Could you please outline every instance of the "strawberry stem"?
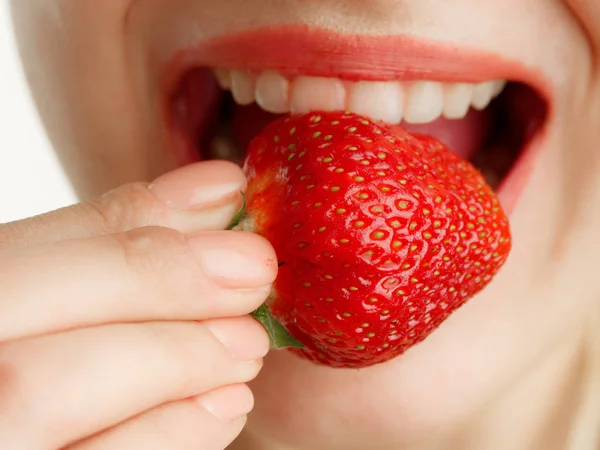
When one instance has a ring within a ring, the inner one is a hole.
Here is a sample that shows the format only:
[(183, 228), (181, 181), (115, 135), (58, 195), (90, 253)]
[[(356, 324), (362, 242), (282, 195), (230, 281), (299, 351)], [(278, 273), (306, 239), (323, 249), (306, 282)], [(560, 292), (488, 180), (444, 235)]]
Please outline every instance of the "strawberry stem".
[(271, 349), (279, 349), (291, 347), (301, 348), (305, 347), (302, 343), (293, 337), (291, 335), (279, 321), (273, 317), (266, 303), (265, 303), (252, 313), (252, 316), (262, 324), (269, 336)]
[[(303, 344), (292, 336), (287, 330), (271, 313), (266, 303), (264, 303), (252, 313), (252, 316), (261, 323), (267, 332), (270, 342), (271, 349), (279, 349), (291, 347), (300, 348), (304, 348)], [(241, 192), (243, 200), (242, 206), (229, 225), (227, 230), (232, 230), (239, 225), (245, 216), (247, 201), (245, 194)]]
[(242, 205), (240, 209), (236, 214), (232, 220), (227, 228), (227, 230), (232, 230), (241, 223), (245, 215), (246, 209), (247, 201), (245, 193), (241, 192), (242, 198)]

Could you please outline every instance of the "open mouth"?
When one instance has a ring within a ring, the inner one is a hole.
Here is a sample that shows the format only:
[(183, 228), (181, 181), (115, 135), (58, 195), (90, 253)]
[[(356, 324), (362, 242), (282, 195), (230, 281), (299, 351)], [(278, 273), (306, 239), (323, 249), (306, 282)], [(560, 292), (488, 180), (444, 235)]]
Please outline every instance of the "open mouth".
[(317, 76), (296, 71), (251, 68), (237, 69), (214, 69), (198, 64), (186, 66), (178, 75), (172, 89), (168, 92), (167, 115), (170, 130), (180, 163), (184, 164), (207, 159), (225, 159), (241, 163), (250, 140), (279, 115), (334, 110), (349, 111), (391, 124), (399, 124), (409, 131), (436, 137), (464, 159), (469, 160), (480, 170), (494, 189), (501, 192), (505, 185), (513, 183), (514, 173), (529, 171), (518, 166), (532, 165), (526, 154), (534, 152), (532, 143), (546, 127), (550, 108), (548, 97), (535, 87), (517, 79), (495, 78), (474, 82), (454, 77), (449, 81), (436, 81), (429, 76), (422, 80), (415, 77), (378, 81), (368, 77)]

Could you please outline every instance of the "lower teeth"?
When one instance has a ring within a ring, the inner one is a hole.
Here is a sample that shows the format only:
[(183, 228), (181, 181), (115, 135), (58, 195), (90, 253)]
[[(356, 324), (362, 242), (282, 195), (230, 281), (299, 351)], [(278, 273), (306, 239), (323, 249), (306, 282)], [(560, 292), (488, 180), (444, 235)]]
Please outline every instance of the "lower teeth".
[(223, 127), (219, 131), (217, 135), (213, 138), (205, 155), (206, 159), (224, 159), (238, 164), (242, 164), (246, 152), (237, 144), (231, 135), (230, 131)]

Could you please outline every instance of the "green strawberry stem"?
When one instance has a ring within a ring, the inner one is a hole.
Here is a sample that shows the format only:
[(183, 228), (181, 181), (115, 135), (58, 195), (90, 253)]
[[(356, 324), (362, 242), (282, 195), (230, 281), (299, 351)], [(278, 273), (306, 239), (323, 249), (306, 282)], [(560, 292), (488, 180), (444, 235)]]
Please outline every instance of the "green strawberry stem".
[(252, 316), (260, 322), (266, 330), (269, 336), (270, 342), (270, 347), (273, 349), (278, 349), (292, 347), (301, 348), (305, 347), (300, 341), (296, 340), (278, 320), (273, 317), (266, 303), (264, 303), (252, 313)]
[(241, 192), (242, 198), (242, 205), (240, 209), (236, 214), (232, 220), (227, 228), (227, 230), (232, 230), (239, 225), (245, 216), (246, 209), (247, 203), (247, 199), (245, 193)]
[[(266, 303), (264, 303), (252, 313), (252, 316), (261, 323), (267, 332), (270, 342), (271, 349), (279, 349), (291, 347), (300, 348), (304, 348), (303, 344), (292, 336), (287, 330), (271, 313)], [(246, 207), (246, 196), (242, 192), (243, 201), (241, 209), (235, 216), (227, 229), (232, 230), (240, 224), (245, 217)]]

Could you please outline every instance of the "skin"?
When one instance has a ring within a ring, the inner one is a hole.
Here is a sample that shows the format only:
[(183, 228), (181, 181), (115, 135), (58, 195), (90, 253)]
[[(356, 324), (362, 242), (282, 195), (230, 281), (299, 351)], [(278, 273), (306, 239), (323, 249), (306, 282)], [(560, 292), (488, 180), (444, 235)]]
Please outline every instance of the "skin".
[[(200, 41), (216, 34), (239, 32), (251, 27), (284, 23), (289, 18), (339, 31), (375, 34), (407, 33), (451, 43), (465, 44), (513, 58), (541, 70), (551, 82), (556, 114), (534, 173), (511, 216), (514, 246), (510, 259), (495, 281), (473, 302), (461, 309), (425, 342), (394, 361), (363, 371), (331, 371), (282, 352), (270, 354), (258, 378), (251, 384), (256, 404), (245, 430), (230, 448), (248, 450), (427, 449), (535, 449), (594, 448), (600, 396), (588, 390), (587, 380), (596, 376), (598, 337), (594, 333), (599, 312), (600, 284), (597, 274), (597, 256), (600, 252), (600, 154), (597, 150), (600, 118), (600, 81), (597, 55), (600, 50), (600, 3), (586, 0), (424, 1), (411, 0), (343, 1), (191, 0), (153, 1), (113, 0), (100, 3), (90, 0), (12, 1), (18, 39), (32, 89), (49, 134), (79, 194), (86, 199), (128, 182), (152, 179), (175, 168), (176, 162), (168, 147), (160, 111), (160, 75), (164, 62), (191, 36)], [(171, 226), (189, 234), (194, 225), (140, 214), (136, 221), (91, 235), (110, 235), (148, 224)], [(6, 245), (20, 249), (34, 238), (22, 226), (17, 233), (4, 231)], [(67, 220), (55, 222), (55, 241), (73, 235), (76, 226)], [(183, 411), (177, 426), (205, 421)], [(150, 433), (154, 426), (141, 423), (138, 434)], [(224, 183), (213, 180), (202, 187), (207, 191)], [(203, 449), (223, 448), (206, 440)], [(259, 258), (268, 259), (268, 250), (262, 246)], [(211, 366), (214, 354), (201, 356)], [(254, 376), (249, 374), (234, 381), (242, 383)], [(251, 301), (241, 313), (251, 312)], [(196, 317), (190, 311), (179, 318)], [(126, 432), (113, 439), (128, 439)], [(221, 310), (207, 316), (222, 317)], [(200, 395), (198, 388), (188, 395)]]

